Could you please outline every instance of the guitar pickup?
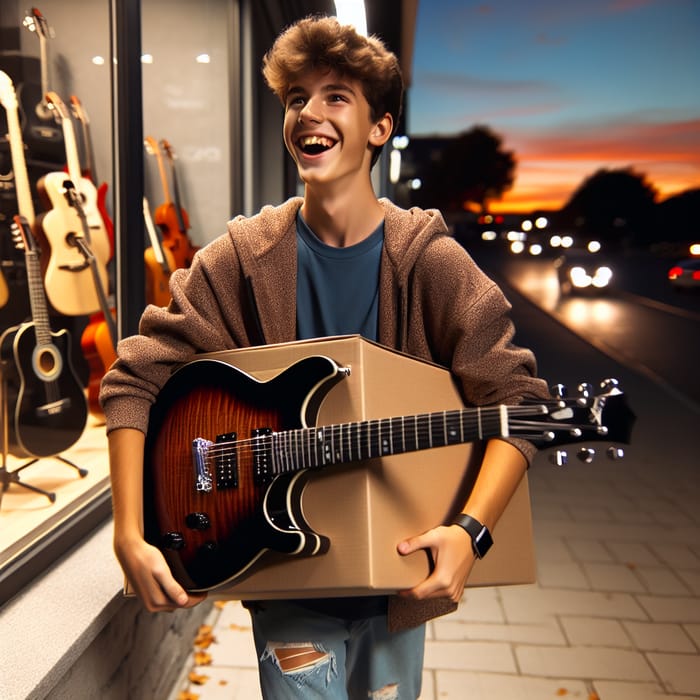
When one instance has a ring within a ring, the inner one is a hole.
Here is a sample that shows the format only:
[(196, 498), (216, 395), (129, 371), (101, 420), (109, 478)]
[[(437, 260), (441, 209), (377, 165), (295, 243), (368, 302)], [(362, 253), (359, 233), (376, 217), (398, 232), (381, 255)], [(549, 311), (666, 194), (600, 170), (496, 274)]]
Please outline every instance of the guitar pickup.
[[(215, 447), (212, 451), (216, 453), (215, 462), (216, 484), (217, 489), (225, 489), (238, 488), (239, 480), (237, 450), (235, 446), (229, 446), (225, 449), (217, 450)], [(238, 435), (234, 432), (218, 435), (214, 444), (219, 445), (226, 443), (234, 443)]]

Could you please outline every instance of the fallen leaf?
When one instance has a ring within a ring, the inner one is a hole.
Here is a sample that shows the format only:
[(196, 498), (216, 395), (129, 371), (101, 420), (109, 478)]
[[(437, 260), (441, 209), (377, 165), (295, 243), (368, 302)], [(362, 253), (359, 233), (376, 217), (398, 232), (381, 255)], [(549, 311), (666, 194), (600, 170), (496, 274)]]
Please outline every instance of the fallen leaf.
[(203, 674), (199, 674), (193, 671), (188, 674), (188, 680), (196, 685), (203, 685), (209, 680), (209, 676)]
[(207, 652), (202, 651), (198, 651), (193, 654), (196, 666), (202, 666), (211, 665), (212, 661), (211, 655)]

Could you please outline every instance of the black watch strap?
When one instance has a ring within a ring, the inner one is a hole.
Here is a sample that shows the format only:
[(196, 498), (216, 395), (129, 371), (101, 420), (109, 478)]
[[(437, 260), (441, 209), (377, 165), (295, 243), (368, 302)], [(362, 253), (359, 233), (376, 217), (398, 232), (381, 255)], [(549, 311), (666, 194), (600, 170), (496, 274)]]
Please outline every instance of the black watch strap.
[(493, 539), (487, 527), (474, 518), (464, 513), (460, 513), (452, 520), (451, 524), (461, 526), (471, 537), (473, 550), (478, 558), (483, 558), (486, 554), (493, 544)]

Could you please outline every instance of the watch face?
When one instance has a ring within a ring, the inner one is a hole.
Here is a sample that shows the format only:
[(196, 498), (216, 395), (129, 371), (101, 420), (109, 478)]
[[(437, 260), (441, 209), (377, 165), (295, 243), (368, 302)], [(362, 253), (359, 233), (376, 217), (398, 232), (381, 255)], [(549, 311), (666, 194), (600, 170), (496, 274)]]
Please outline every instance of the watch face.
[(485, 526), (481, 530), (473, 540), (473, 545), (478, 557), (481, 558), (485, 555), (493, 544), (493, 540), (489, 531)]

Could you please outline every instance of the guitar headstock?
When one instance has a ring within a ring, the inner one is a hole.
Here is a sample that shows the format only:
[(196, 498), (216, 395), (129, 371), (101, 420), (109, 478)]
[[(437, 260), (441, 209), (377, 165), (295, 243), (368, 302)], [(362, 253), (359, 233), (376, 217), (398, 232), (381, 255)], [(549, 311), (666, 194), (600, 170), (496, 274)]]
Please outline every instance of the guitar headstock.
[(44, 16), (36, 7), (32, 7), (27, 13), (23, 21), (23, 25), (31, 32), (36, 33), (40, 40), (45, 40), (49, 38), (53, 38), (53, 29), (49, 26), (48, 22)]
[(6, 110), (12, 110), (17, 109), (18, 105), (14, 85), (10, 77), (5, 72), (0, 70), (0, 102)]
[(144, 146), (146, 151), (149, 155), (153, 155), (159, 158), (162, 156), (161, 152), (160, 147), (157, 140), (149, 135), (144, 138)]
[[(508, 409), (509, 419), (509, 435), (522, 437), (531, 441), (541, 448), (585, 442), (604, 442), (629, 444), (633, 425), (636, 417), (628, 405), (626, 397), (616, 379), (606, 379), (600, 383), (598, 389), (587, 383), (580, 383), (574, 396), (568, 396), (568, 390), (562, 385), (556, 385), (552, 390), (552, 400), (538, 403), (526, 403)], [(583, 447), (577, 454), (582, 461), (591, 462), (595, 455), (594, 449)], [(569, 456), (563, 451), (558, 451), (551, 456), (557, 464), (565, 464)], [(612, 446), (606, 452), (611, 459), (623, 457), (623, 449)]]
[(83, 124), (89, 124), (89, 118), (87, 112), (79, 99), (76, 95), (71, 95), (70, 99), (71, 105), (73, 109), (73, 113), (78, 121)]
[(20, 215), (14, 215), (11, 227), (11, 235), (16, 248), (23, 251), (27, 254), (33, 254), (38, 255), (40, 252), (36, 241), (31, 232), (30, 226), (26, 218)]
[(52, 109), (55, 117), (57, 121), (62, 122), (70, 119), (70, 114), (65, 104), (59, 95), (53, 91), (48, 91), (45, 97), (50, 109)]

